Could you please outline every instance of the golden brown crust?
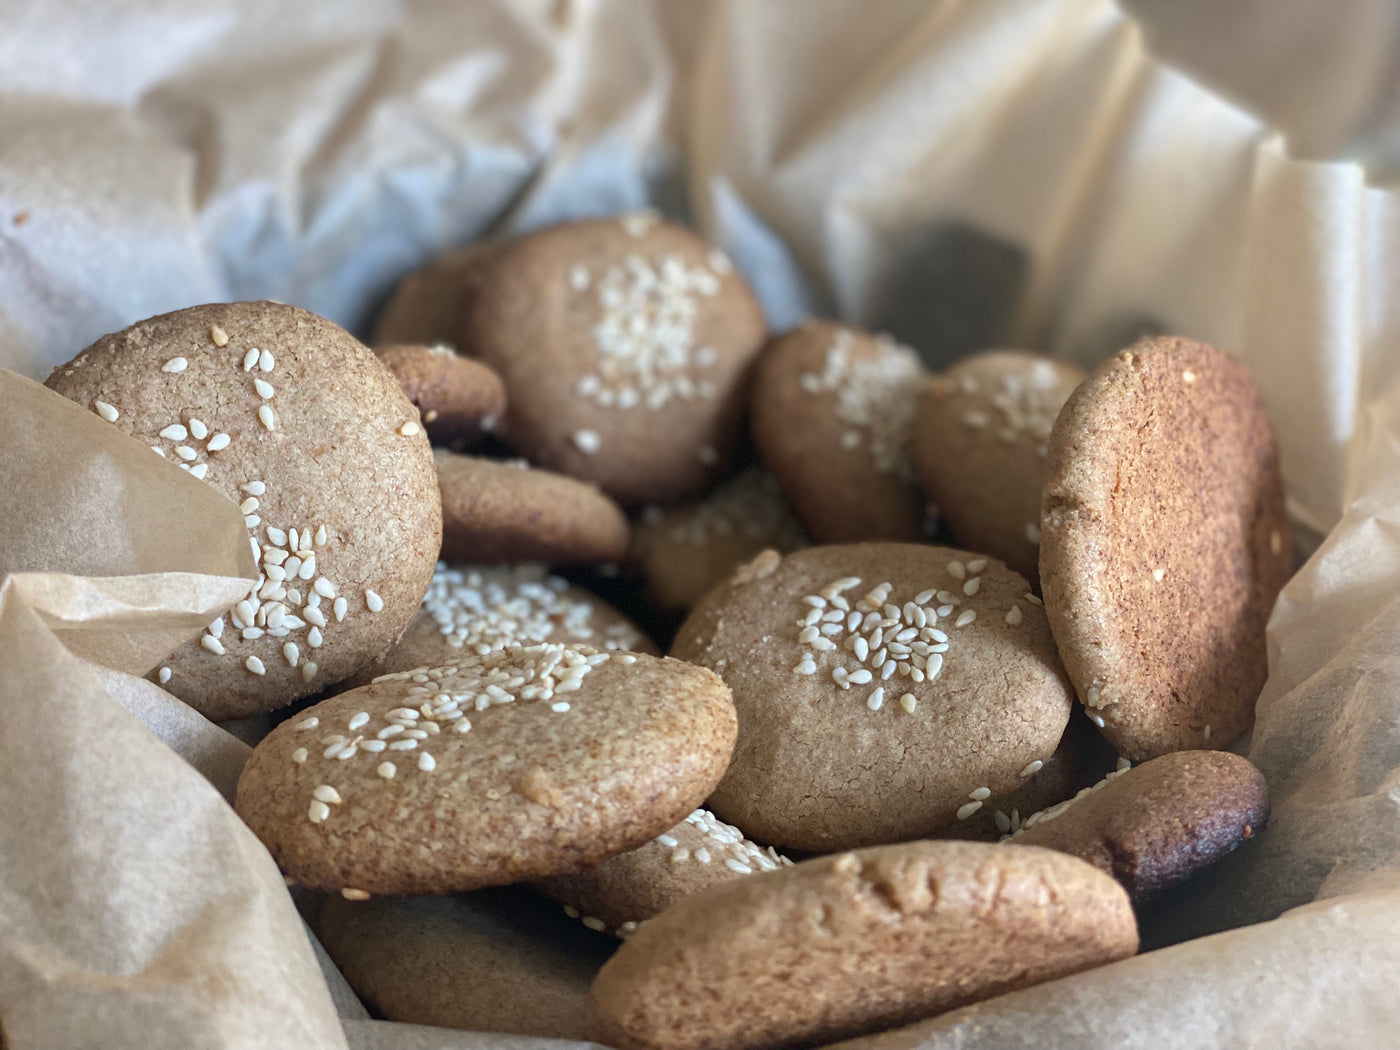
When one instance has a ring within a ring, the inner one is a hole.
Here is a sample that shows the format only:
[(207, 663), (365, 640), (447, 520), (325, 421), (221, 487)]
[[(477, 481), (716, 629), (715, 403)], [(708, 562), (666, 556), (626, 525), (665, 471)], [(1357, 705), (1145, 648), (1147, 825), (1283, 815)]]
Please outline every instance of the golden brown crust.
[(480, 362), (461, 357), (448, 346), (396, 345), (377, 352), (379, 358), (392, 372), (409, 399), (419, 410), (422, 423), (434, 444), (464, 449), (476, 446), (495, 430), (506, 411), (505, 385), (495, 372)]
[(903, 1024), (965, 1004), (1132, 955), (1137, 949), (1137, 929), (1127, 896), (1117, 884), (1085, 863), (1047, 850), (979, 843), (918, 842), (826, 857), (718, 886), (679, 902), (638, 930), (601, 969), (590, 994), (594, 1038), (623, 1050), (724, 1050), (814, 1044)]
[(1047, 610), (1062, 659), (1082, 701), (1120, 752), (1134, 761), (1182, 749), (1225, 745), (1248, 727), (1266, 672), (1265, 626), (1277, 594), (1290, 573), (1291, 542), (1274, 438), (1258, 390), (1242, 364), (1203, 343), (1166, 337), (1145, 340), (1105, 363), (1067, 402), (1052, 433), (1042, 516), (1041, 578)]
[(907, 453), (917, 395), (925, 377), (913, 352), (870, 334), (826, 321), (811, 321), (772, 341), (759, 358), (749, 398), (754, 444), (809, 533), (820, 543), (834, 544), (873, 540), (918, 541), (923, 537), (924, 502), (915, 485)]

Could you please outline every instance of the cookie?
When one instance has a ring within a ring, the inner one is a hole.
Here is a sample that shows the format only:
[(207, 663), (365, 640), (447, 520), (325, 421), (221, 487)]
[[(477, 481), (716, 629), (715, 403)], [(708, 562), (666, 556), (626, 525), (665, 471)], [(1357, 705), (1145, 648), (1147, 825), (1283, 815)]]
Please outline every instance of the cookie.
[(740, 433), (748, 368), (764, 337), (764, 321), (756, 299), (726, 257), (694, 234), (645, 212), (614, 219), (582, 221), (552, 227), (522, 238), (500, 250), (462, 316), (460, 341), (503, 376), (509, 395), (507, 424), (513, 445), (532, 462), (592, 482), (627, 506), (672, 502), (700, 493), (725, 474)]
[(384, 653), (410, 623), (430, 579), (441, 538), (441, 519), (429, 446), (414, 409), (390, 374), (368, 349), (333, 323), (297, 308), (269, 302), (200, 305), (147, 320), (98, 341), (51, 375), (46, 385), (97, 413), (240, 505), (261, 576), (246, 599), (161, 663), (158, 684), (212, 719), (238, 718), (273, 709), (331, 685)]
[(1270, 814), (1265, 777), (1245, 758), (1223, 751), (1181, 751), (1114, 773), (1066, 802), (1031, 816), (1011, 841), (1023, 845), (1038, 845), (1082, 858), (1121, 883), (1137, 904), (1208, 866), (1263, 830)]
[(1139, 944), (1133, 912), (1123, 888), (1088, 864), (1050, 850), (965, 842), (915, 842), (814, 859), (780, 871), (737, 880), (684, 899), (641, 927), (600, 970), (589, 995), (594, 1039), (621, 1050), (688, 1050), (809, 1045), (886, 1028), (1130, 956)]
[(758, 469), (748, 469), (699, 500), (668, 509), (647, 506), (633, 526), (629, 565), (644, 583), (646, 598), (653, 607), (668, 612), (687, 612), (704, 594), (762, 551), (771, 548), (785, 554), (809, 545), (805, 534), (770, 474)]
[(763, 352), (756, 367), (750, 396), (751, 426), (755, 446), (810, 535), (819, 543), (834, 544), (870, 540), (918, 541), (923, 537), (924, 501), (915, 484), (908, 451), (917, 398), (926, 377), (915, 354), (889, 340), (826, 321), (811, 321), (773, 341)]
[(494, 431), (506, 408), (505, 388), (499, 376), (480, 362), (461, 357), (449, 345), (395, 345), (378, 352), (379, 358), (392, 372), (409, 399), (419, 410), (421, 421), (433, 444), (449, 446), (459, 450), (476, 446)]
[(980, 811), (987, 799), (1010, 793), (1056, 750), (1072, 708), (1072, 693), (1059, 666), (1042, 608), (1029, 599), (1026, 581), (994, 561), (944, 548), (905, 544), (862, 544), (813, 548), (783, 557), (768, 551), (705, 598), (678, 632), (672, 655), (713, 669), (731, 687), (739, 717), (739, 741), (731, 767), (709, 800), (711, 809), (755, 839), (775, 846), (817, 852), (919, 838)]
[(565, 905), (565, 912), (597, 931), (610, 931), (618, 937), (629, 937), (640, 925), (679, 900), (714, 885), (757, 872), (776, 870), (793, 863), (770, 848), (764, 849), (744, 837), (740, 830), (723, 822), (705, 809), (698, 809), (681, 822), (639, 848), (618, 855), (585, 870), (540, 881), (536, 887)]
[(587, 1035), (586, 998), (591, 981), (616, 944), (609, 939), (578, 926), (524, 888), (510, 887), (439, 897), (407, 897), (352, 901), (336, 897), (326, 898), (319, 921), (319, 939), (351, 987), (389, 1020), (457, 1029), (583, 1040)]
[(493, 252), (499, 245), (490, 241), (461, 248), (404, 277), (377, 317), (370, 344), (380, 349), (397, 345), (448, 345), (470, 355), (470, 347), (457, 346), (460, 312), (476, 291), (480, 276), (490, 266)]
[(541, 562), (550, 565), (618, 562), (625, 556), (630, 540), (630, 528), (623, 510), (591, 484), (545, 470), (533, 468), (525, 460), (499, 461), (436, 450), (433, 456), (440, 488), (443, 519), (442, 559), (450, 562), (487, 563)]
[(439, 563), (419, 613), (398, 643), (381, 659), (364, 668), (348, 681), (353, 685), (369, 684), (376, 676), (418, 668), (448, 666), (465, 654), (480, 655), (509, 646), (554, 642), (567, 644), (582, 643), (603, 651), (618, 650), (659, 654), (654, 644), (626, 616), (583, 588), (574, 586), (537, 565), (503, 566), (450, 566)]
[(289, 876), (312, 888), (362, 895), (457, 892), (565, 873), (645, 843), (694, 810), (719, 780), (732, 754), (736, 720), (729, 692), (715, 675), (679, 661), (554, 644), (508, 648), (480, 656), (464, 654), (455, 666), (397, 674), (322, 702), (280, 725), (256, 747), (238, 784), (237, 810)]
[(956, 541), (964, 547), (994, 556), (1034, 582), (1038, 575), (1040, 503), (1047, 467), (1047, 442), (1061, 406), (1086, 375), (1078, 366), (1022, 350), (997, 350), (978, 354), (958, 363), (926, 386), (919, 400), (910, 452), (917, 477)]
[(1066, 669), (1091, 717), (1122, 755), (1136, 761), (1179, 750), (1226, 745), (1248, 727), (1267, 672), (1265, 627), (1277, 594), (1290, 574), (1292, 547), (1275, 443), (1261, 396), (1243, 365), (1204, 343), (1166, 337), (1146, 339), (1106, 362), (1070, 397), (1053, 428), (1042, 511), (1041, 579), (1048, 617)]

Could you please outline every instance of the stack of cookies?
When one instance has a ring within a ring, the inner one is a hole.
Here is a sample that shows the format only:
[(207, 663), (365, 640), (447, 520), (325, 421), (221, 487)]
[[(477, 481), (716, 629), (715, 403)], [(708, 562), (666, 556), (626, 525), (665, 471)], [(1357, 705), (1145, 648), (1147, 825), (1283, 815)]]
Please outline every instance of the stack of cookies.
[(1086, 374), (1029, 350), (988, 350), (935, 375), (915, 351), (845, 324), (815, 320), (770, 339), (754, 294), (724, 252), (646, 212), (558, 226), (456, 253), (405, 279), (380, 317), (372, 351), (329, 322), (280, 303), (210, 304), (151, 319), (93, 344), (48, 382), (240, 505), (258, 575), (245, 598), (150, 673), (163, 687), (215, 720), (272, 714), (239, 784), (237, 808), (291, 880), (327, 894), (318, 933), (354, 988), (386, 1018), (462, 1028), (580, 1038), (626, 1049), (813, 1045), (880, 1030), (1135, 953), (1138, 909), (1262, 831), (1269, 815), (1263, 777), (1227, 747), (1247, 731), (1267, 669), (1263, 630), (1292, 554), (1272, 430), (1252, 380), (1228, 355), (1187, 339), (1147, 339)]

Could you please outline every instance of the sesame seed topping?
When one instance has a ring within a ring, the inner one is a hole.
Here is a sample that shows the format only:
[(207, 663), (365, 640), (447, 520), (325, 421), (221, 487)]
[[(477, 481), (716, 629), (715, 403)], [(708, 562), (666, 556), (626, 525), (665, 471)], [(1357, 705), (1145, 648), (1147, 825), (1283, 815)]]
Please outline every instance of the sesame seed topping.
[(1166, 574), (1166, 570), (1162, 567), (1154, 568), (1152, 572), (1153, 579), (1157, 582), (1161, 582), (1164, 578)]
[(960, 821), (968, 819), (982, 807), (983, 803), (980, 801), (971, 801), (959, 807), (956, 813), (956, 819)]
[(1104, 728), (1105, 722), (1104, 717), (1096, 712), (1088, 712), (1089, 717), (1094, 724), (1100, 728)]
[(1188, 369), (1183, 371), (1182, 378), (1185, 383), (1189, 385), (1195, 383), (1198, 377), (1195, 372)]
[(975, 611), (970, 609), (965, 609), (956, 617), (955, 624), (956, 627), (964, 627), (972, 623), (976, 617)]
[(258, 349), (250, 349), (245, 353), (242, 366), (245, 372), (251, 372), (253, 368), (257, 366), (259, 355)]
[(725, 862), (725, 867), (729, 870), (741, 874), (749, 874), (753, 872), (753, 867), (731, 858), (727, 858)]
[(980, 801), (987, 800), (991, 794), (990, 788), (983, 786), (977, 788), (970, 792), (968, 797), (973, 800)]
[(967, 580), (964, 584), (962, 589), (965, 596), (975, 596), (980, 589), (980, 577), (974, 577)]
[(228, 344), (229, 338), (226, 332), (220, 327), (212, 324), (208, 330), (208, 335), (211, 341), (217, 346), (222, 347)]
[(1004, 834), (1010, 832), (1012, 827), (1010, 818), (1004, 811), (998, 810), (994, 812), (994, 819), (998, 830)]
[(188, 366), (188, 361), (183, 357), (176, 356), (170, 359), (162, 365), (162, 372), (170, 374), (178, 374), (184, 372)]
[(275, 366), (275, 359), (272, 353), (266, 350), (262, 350), (259, 355), (258, 360), (258, 367), (263, 372), (271, 372)]
[(370, 612), (375, 613), (382, 611), (384, 604), (382, 599), (373, 589), (366, 589), (364, 594), (366, 605)]
[(951, 576), (960, 581), (965, 579), (967, 575), (967, 571), (965, 565), (960, 561), (955, 560), (948, 562), (947, 569)]
[(376, 772), (381, 778), (388, 779), (392, 779), (396, 776), (397, 768), (393, 762), (386, 761), (380, 763), (377, 767)]
[(1023, 620), (1023, 615), (1019, 605), (1013, 604), (1007, 613), (1004, 621), (1009, 625), (1015, 626), (1021, 624)]
[(372, 898), (370, 893), (361, 889), (346, 887), (340, 891), (343, 898), (352, 901), (363, 901)]
[(264, 400), (268, 400), (275, 396), (276, 392), (272, 384), (261, 378), (255, 378), (253, 381), (254, 388), (259, 397)]
[(277, 424), (277, 420), (276, 415), (271, 406), (264, 404), (259, 406), (257, 413), (258, 418), (263, 427), (270, 431), (275, 431)]
[(201, 646), (216, 655), (224, 655), (226, 651), (224, 645), (215, 637), (206, 633), (201, 637), (200, 642)]
[(337, 591), (333, 583), (325, 577), (321, 576), (316, 579), (312, 585), (312, 589), (323, 598), (335, 598), (337, 595)]
[(356, 730), (362, 727), (370, 720), (370, 716), (368, 712), (362, 711), (355, 714), (348, 722), (348, 728), (352, 731)]
[(427, 752), (423, 752), (419, 756), (417, 764), (420, 771), (429, 772), (433, 771), (436, 767), (436, 762), (433, 756)]
[(202, 480), (207, 476), (208, 463), (200, 463), (188, 468), (188, 473), (198, 479)]
[(309, 682), (313, 680), (318, 672), (318, 666), (316, 662), (312, 661), (304, 661), (301, 666), (301, 671), (304, 682)]
[(900, 705), (906, 712), (912, 714), (916, 710), (917, 701), (913, 694), (909, 693), (905, 693), (900, 698)]
[(1041, 530), (1038, 524), (1031, 522), (1026, 522), (1024, 529), (1024, 535), (1028, 542), (1035, 545), (1039, 545), (1041, 541)]
[(327, 819), (330, 815), (330, 810), (327, 804), (319, 800), (313, 800), (310, 804), (308, 811), (309, 820), (313, 823), (320, 823)]
[(409, 421), (401, 425), (397, 431), (401, 436), (410, 437), (418, 435), (421, 431), (420, 425), (417, 422)]
[(208, 441), (206, 446), (209, 452), (213, 452), (220, 451), (228, 447), (230, 443), (230, 438), (228, 434), (220, 432), (211, 436)]
[(849, 452), (861, 447), (863, 430), (869, 437), (867, 444), (874, 471), (913, 479), (906, 449), (913, 422), (920, 366), (913, 352), (883, 337), (876, 341), (874, 354), (851, 357), (852, 332), (841, 328), (827, 352), (823, 372), (805, 372), (798, 376), (798, 386), (812, 395), (834, 394), (833, 410), (838, 420), (851, 428), (843, 432), (839, 445)]
[(1125, 772), (1132, 767), (1132, 763), (1129, 759), (1120, 756), (1117, 761), (1116, 766), (1116, 770), (1120, 772)]
[(322, 802), (329, 804), (340, 804), (343, 800), (338, 791), (333, 786), (323, 784), (316, 787), (313, 791), (313, 797)]
[(99, 416), (109, 423), (114, 423), (119, 417), (119, 411), (112, 405), (104, 401), (96, 400), (93, 404), (93, 408)]
[(188, 427), (191, 436), (197, 440), (204, 441), (207, 437), (209, 432), (207, 425), (197, 418), (192, 417), (188, 421)]
[(319, 718), (315, 716), (311, 716), (298, 723), (294, 728), (298, 730), (309, 730), (319, 727)]
[(572, 442), (579, 451), (589, 455), (595, 454), (601, 448), (601, 439), (596, 431), (588, 429), (582, 429), (575, 432), (572, 436)]
[(294, 763), (299, 764), (304, 764), (307, 760), (309, 756), (307, 749), (302, 746), (294, 750), (291, 757)]
[(250, 655), (245, 659), (245, 667), (252, 674), (261, 676), (267, 672), (261, 659), (256, 656)]
[(882, 708), (884, 701), (884, 687), (878, 687), (867, 697), (867, 707), (873, 711), (877, 711)]
[(1042, 760), (1037, 759), (1029, 763), (1020, 771), (1019, 776), (1024, 779), (1034, 775), (1042, 769), (1044, 764)]

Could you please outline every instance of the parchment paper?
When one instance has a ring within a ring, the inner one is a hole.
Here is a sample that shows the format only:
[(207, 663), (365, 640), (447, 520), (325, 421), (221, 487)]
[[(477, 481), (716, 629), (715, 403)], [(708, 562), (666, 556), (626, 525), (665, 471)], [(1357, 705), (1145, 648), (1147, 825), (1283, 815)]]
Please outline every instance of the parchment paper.
[[(1090, 363), (1150, 329), (1204, 337), (1246, 360), (1263, 388), (1278, 429), (1294, 521), (1324, 542), (1283, 594), (1271, 627), (1271, 672), (1249, 753), (1271, 782), (1273, 824), (1160, 920), (1174, 936), (1228, 931), (974, 1007), (887, 1038), (889, 1046), (1388, 1046), (1394, 1039), (1400, 877), (1400, 201), (1352, 164), (1292, 159), (1280, 134), (1148, 56), (1138, 27), (1109, 0), (713, 0), (432, 0), (303, 5), (225, 0), (26, 0), (0, 8), (0, 364), (37, 379), (98, 336), (154, 313), (212, 299), (278, 297), (360, 328), (399, 276), (445, 249), (478, 237), (653, 203), (724, 243), (755, 285), (776, 328), (818, 309), (891, 331), (937, 364), (984, 345), (1020, 342)], [(137, 676), (241, 594), (251, 566), (236, 508), (80, 408), (0, 373), (0, 784), (0, 1021), (7, 1046), (484, 1047), (508, 1040), (364, 1020), (333, 978), (334, 999), (277, 870), (224, 802), (246, 747)], [(1374, 48), (1309, 124), (1292, 71), (1272, 98), (1259, 60), (1218, 81), (1254, 100), (1317, 158), (1346, 147), (1393, 109)], [(1380, 4), (1356, 4), (1341, 39), (1376, 40), (1390, 23)], [(1179, 53), (1162, 0), (1133, 0)], [(1258, 37), (1260, 54), (1310, 54), (1287, 34)], [(1337, 67), (1336, 50), (1309, 21), (1323, 63)], [(1253, 41), (1234, 21), (1221, 40)]]

